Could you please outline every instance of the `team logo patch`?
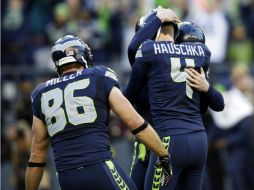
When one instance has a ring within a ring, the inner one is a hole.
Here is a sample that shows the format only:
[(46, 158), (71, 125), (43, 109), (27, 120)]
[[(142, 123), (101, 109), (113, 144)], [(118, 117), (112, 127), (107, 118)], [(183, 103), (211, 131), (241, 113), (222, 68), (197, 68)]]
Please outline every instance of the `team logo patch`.
[(66, 50), (66, 55), (69, 56), (73, 56), (74, 55), (74, 51), (72, 50), (68, 50), (67, 52)]

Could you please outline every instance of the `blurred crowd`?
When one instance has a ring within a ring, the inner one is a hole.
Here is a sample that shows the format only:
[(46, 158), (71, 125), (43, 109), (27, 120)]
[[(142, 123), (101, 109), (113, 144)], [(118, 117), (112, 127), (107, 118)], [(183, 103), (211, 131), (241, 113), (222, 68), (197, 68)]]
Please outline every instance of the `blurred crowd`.
[[(254, 0), (156, 0), (92, 0), (2, 0), (1, 9), (1, 94), (1, 190), (24, 190), (24, 178), (26, 166), (29, 155), (32, 116), (30, 98), (31, 93), (37, 84), (53, 77), (57, 77), (49, 52), (51, 46), (59, 38), (67, 34), (77, 35), (85, 41), (91, 48), (95, 65), (105, 65), (114, 69), (118, 75), (120, 84), (123, 89), (128, 81), (130, 70), (127, 55), (127, 47), (134, 33), (135, 25), (139, 17), (159, 4), (174, 10), (182, 21), (191, 21), (203, 28), (206, 38), (206, 43), (211, 51), (210, 80), (223, 94), (226, 106), (224, 111), (218, 114), (209, 110), (204, 116), (204, 122), (207, 129), (209, 144), (209, 151), (204, 186), (203, 190), (250, 190), (254, 188), (254, 97)], [(112, 150), (113, 154), (123, 167), (128, 171), (132, 153), (131, 135), (117, 118), (111, 113), (110, 128), (113, 143)], [(52, 153), (49, 153), (48, 163), (44, 177), (41, 185), (41, 189), (49, 190), (58, 189)]]

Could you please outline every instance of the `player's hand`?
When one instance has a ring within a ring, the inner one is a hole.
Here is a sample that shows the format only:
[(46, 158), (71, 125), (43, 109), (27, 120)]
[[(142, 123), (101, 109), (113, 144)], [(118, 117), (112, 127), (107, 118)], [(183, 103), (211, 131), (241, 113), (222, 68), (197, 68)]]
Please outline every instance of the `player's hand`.
[(160, 182), (161, 187), (166, 186), (167, 186), (169, 182), (172, 177), (173, 173), (172, 171), (172, 167), (170, 157), (170, 155), (165, 155), (167, 156), (159, 157), (159, 158), (156, 164), (156, 167), (162, 168), (162, 174)]
[(209, 89), (209, 83), (206, 78), (203, 68), (201, 67), (200, 71), (201, 71), (200, 73), (194, 69), (192, 68), (186, 68), (185, 71), (186, 71), (188, 75), (186, 79), (188, 81), (186, 81), (189, 86), (194, 88), (198, 91), (203, 92), (207, 92)]
[(176, 14), (175, 13), (175, 12), (168, 8), (167, 9), (159, 7), (158, 9), (157, 7), (157, 17), (161, 20), (162, 24), (164, 22), (171, 22), (180, 23), (180, 21)]

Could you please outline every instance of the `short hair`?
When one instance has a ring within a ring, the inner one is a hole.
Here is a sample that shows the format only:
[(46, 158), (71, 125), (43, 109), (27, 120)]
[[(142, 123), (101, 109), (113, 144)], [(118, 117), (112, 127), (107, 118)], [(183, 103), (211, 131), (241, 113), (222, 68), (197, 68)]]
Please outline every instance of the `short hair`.
[(60, 76), (62, 75), (64, 71), (75, 68), (76, 69), (80, 69), (84, 66), (80, 64), (81, 63), (75, 62), (73, 63), (69, 63), (71, 64), (64, 65), (58, 68), (58, 72)]
[(160, 33), (165, 34), (163, 35), (168, 35), (168, 34), (174, 38), (175, 38), (175, 31), (176, 33), (174, 23), (170, 22), (165, 22), (164, 24), (163, 22)]

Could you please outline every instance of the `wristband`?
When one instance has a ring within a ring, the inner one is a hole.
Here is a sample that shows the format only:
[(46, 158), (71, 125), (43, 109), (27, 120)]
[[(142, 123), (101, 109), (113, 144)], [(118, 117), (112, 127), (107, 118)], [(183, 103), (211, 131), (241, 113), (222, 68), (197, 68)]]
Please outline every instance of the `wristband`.
[(45, 167), (46, 165), (46, 163), (38, 163), (32, 162), (28, 162), (28, 165), (26, 166), (31, 167)]
[(143, 121), (145, 122), (139, 127), (131, 131), (133, 135), (135, 135), (142, 131), (146, 128), (148, 127), (148, 122), (147, 121)]

